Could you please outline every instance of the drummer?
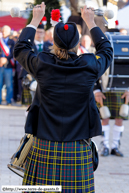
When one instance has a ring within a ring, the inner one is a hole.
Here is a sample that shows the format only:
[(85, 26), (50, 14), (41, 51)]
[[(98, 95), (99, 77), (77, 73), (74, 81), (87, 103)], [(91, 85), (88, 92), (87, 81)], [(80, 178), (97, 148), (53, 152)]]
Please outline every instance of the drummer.
[[(100, 80), (99, 80), (95, 83), (94, 92), (95, 98), (98, 107), (103, 106), (103, 105), (108, 107), (110, 111), (111, 115), (110, 119), (115, 119), (115, 123), (113, 127), (113, 139), (111, 147), (111, 155), (119, 156), (123, 157), (123, 153), (119, 150), (120, 144), (120, 137), (121, 137), (124, 130), (123, 119), (127, 121), (128, 117), (124, 117), (124, 118), (119, 115), (119, 111), (122, 104), (126, 103), (127, 105), (129, 102), (129, 91), (124, 91), (126, 92), (121, 91), (117, 92), (113, 92), (109, 91), (105, 93), (102, 93), (101, 89)], [(109, 118), (105, 119), (102, 119), (102, 139), (101, 143), (102, 147), (101, 152), (101, 156), (108, 156), (109, 154), (109, 135), (110, 131)]]
[[(108, 107), (110, 111), (111, 115), (110, 119), (115, 119), (115, 123), (113, 127), (113, 139), (111, 147), (111, 152), (110, 152), (112, 155), (121, 156), (122, 158), (123, 154), (119, 149), (120, 145), (120, 137), (121, 137), (124, 130), (123, 119), (127, 121), (128, 117), (124, 117), (124, 118), (119, 115), (119, 112), (121, 105), (125, 103), (128, 104), (129, 100), (129, 91), (124, 91), (126, 92), (121, 91), (117, 92), (113, 92), (109, 91), (105, 93), (102, 93), (101, 88), (101, 83), (99, 79), (95, 84), (94, 91), (95, 98), (98, 107), (103, 106), (103, 105)], [(109, 118), (105, 119), (102, 119), (102, 143), (101, 141), (102, 147), (101, 156), (108, 156), (109, 154), (109, 137), (110, 131)], [(127, 30), (123, 28), (122, 27), (119, 31), (121, 35), (127, 35)]]

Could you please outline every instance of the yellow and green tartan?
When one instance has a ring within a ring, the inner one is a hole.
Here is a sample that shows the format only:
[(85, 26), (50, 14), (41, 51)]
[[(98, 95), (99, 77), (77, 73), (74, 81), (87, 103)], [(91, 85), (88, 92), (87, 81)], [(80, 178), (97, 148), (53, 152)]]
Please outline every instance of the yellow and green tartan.
[(81, 144), (80, 141), (68, 142), (54, 142), (46, 140), (38, 139), (35, 136), (34, 139), (32, 147), (28, 155), (26, 163), (26, 168), (23, 181), (23, 185), (61, 185), (62, 187), (62, 193), (94, 193), (94, 178), (93, 169), (92, 156), (90, 148), (87, 144)]
[(26, 105), (30, 105), (32, 102), (32, 98), (29, 90), (24, 88), (23, 87), (22, 98), (22, 104)]
[[(110, 92), (102, 93), (105, 95), (106, 99), (103, 100), (104, 107), (105, 106), (107, 106), (109, 108), (111, 115), (110, 119), (121, 118), (125, 120), (129, 119), (127, 118), (129, 117), (124, 117), (124, 118), (119, 115), (119, 112), (121, 105), (125, 103), (125, 99), (122, 99), (121, 96), (125, 93), (121, 91), (118, 92)], [(100, 108), (100, 104), (98, 103), (97, 102), (97, 107)]]

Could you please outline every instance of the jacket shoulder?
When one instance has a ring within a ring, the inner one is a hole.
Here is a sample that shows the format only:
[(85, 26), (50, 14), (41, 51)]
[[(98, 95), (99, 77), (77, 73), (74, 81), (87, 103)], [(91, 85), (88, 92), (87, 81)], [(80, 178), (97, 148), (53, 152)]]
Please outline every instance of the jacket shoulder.
[(86, 53), (84, 54), (83, 54), (79, 56), (82, 61), (89, 65), (93, 66), (93, 63), (96, 63), (96, 58), (94, 54), (92, 53)]
[(86, 65), (87, 69), (88, 69), (92, 72), (97, 75), (98, 71), (97, 72), (96, 58), (94, 54), (92, 53), (86, 53), (81, 55), (80, 55), (82, 63)]
[(38, 55), (40, 58), (40, 55), (43, 59), (45, 57), (48, 58), (55, 58), (57, 56), (53, 54), (45, 51), (42, 52), (41, 51)]

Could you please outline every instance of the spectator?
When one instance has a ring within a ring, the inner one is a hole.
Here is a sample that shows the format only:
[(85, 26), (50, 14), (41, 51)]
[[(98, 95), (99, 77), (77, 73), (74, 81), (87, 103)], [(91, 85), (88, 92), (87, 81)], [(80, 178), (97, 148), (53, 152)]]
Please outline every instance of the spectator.
[(39, 25), (36, 31), (34, 43), (34, 50), (36, 53), (37, 54), (42, 51), (43, 51), (43, 47), (44, 41), (43, 42), (45, 34), (44, 27), (44, 25), (43, 24), (39, 24)]
[[(30, 77), (31, 75), (28, 76), (27, 74), (28, 74), (24, 68), (22, 68), (20, 73), (19, 76), (20, 80), (22, 80), (23, 84), (22, 83), (23, 88), (22, 97), (22, 104), (26, 105), (30, 105), (34, 96), (35, 93), (32, 91), (30, 95), (30, 92), (29, 87), (26, 85), (24, 85), (25, 81), (27, 83), (28, 81), (28, 83), (32, 81), (31, 77)], [(44, 41), (43, 41), (45, 33), (44, 29), (44, 25), (43, 24), (39, 24), (36, 30), (35, 38), (34, 41), (33, 48), (32, 48), (35, 53), (36, 54), (37, 54), (42, 51), (43, 51)], [(28, 78), (29, 76), (29, 80)]]
[(19, 36), (17, 31), (13, 31), (12, 38), (14, 41), (15, 43), (17, 41), (18, 37)]
[(80, 46), (78, 50), (78, 55), (85, 53), (94, 53), (95, 52), (95, 48), (91, 46), (92, 41), (90, 37), (91, 36), (85, 35), (84, 34), (81, 38), (80, 42)]
[(119, 31), (121, 35), (127, 35), (127, 30), (125, 28), (121, 28)]
[[(21, 101), (22, 89), (21, 79), (18, 78), (21, 70), (21, 66), (17, 61), (13, 61), (15, 62), (15, 67), (13, 81), (13, 98), (15, 102), (17, 102)], [(16, 42), (22, 30), (17, 31), (19, 32), (15, 31), (13, 33), (12, 38), (16, 44)]]
[(44, 42), (45, 42), (49, 40), (49, 30), (46, 30), (45, 33), (44, 38)]
[(6, 86), (7, 91), (6, 98), (7, 104), (11, 104), (13, 96), (13, 67), (11, 61), (13, 58), (13, 54), (14, 42), (13, 40), (9, 38), (11, 30), (11, 28), (9, 26), (5, 25), (2, 29), (2, 33), (0, 39), (0, 105), (2, 102), (2, 94), (3, 80)]
[(43, 51), (50, 52), (50, 51), (49, 47), (53, 45), (53, 35), (54, 29), (52, 26), (48, 31), (48, 40), (44, 42)]

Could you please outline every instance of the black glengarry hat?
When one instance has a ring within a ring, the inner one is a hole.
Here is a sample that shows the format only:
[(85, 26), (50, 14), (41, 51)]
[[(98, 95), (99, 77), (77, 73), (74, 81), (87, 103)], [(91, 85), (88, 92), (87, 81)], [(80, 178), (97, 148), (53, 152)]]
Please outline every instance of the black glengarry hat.
[(40, 23), (37, 28), (42, 29), (44, 29), (44, 25), (41, 23)]
[(65, 24), (61, 22), (60, 22), (55, 26), (54, 31), (54, 42), (57, 47), (64, 49), (69, 50), (75, 47), (79, 42), (79, 35), (78, 30), (75, 23), (73, 22), (69, 22)]

